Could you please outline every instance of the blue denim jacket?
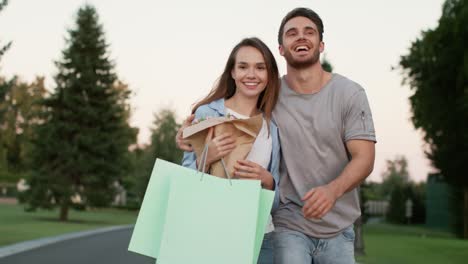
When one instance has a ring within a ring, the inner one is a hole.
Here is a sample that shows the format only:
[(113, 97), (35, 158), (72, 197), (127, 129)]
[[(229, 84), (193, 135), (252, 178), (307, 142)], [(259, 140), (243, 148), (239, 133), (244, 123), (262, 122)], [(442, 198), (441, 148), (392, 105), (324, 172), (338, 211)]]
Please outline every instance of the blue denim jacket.
[[(270, 162), (268, 167), (268, 171), (272, 174), (275, 184), (275, 195), (272, 210), (273, 212), (279, 205), (279, 171), (280, 151), (280, 147), (278, 133), (278, 129), (274, 122), (270, 120), (270, 134), (272, 138), (272, 152)], [(198, 108), (195, 113), (195, 119), (198, 119), (206, 117), (216, 117), (225, 116), (225, 112), (224, 99), (220, 99), (212, 102), (208, 104), (203, 105)], [(194, 152), (184, 152), (184, 154), (182, 162), (182, 166), (191, 168), (196, 170), (196, 156)]]

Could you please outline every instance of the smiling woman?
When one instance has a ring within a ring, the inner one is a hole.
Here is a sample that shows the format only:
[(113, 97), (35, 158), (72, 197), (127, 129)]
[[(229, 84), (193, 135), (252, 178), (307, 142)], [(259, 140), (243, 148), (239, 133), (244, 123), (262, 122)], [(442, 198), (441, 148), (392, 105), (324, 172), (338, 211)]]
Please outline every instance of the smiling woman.
[[(253, 108), (256, 113), (256, 103), (260, 94), (264, 91), (267, 84), (267, 78), (268, 76), (266, 66), (262, 55), (260, 51), (253, 47), (246, 46), (240, 48), (236, 56), (236, 62), (234, 67), (231, 72), (232, 77), (235, 81), (236, 89), (235, 95), (227, 100), (226, 99), (226, 104), (234, 104), (235, 100), (239, 101), (246, 100), (254, 100)], [(256, 114), (251, 112), (249, 113), (244, 113), (244, 115), (249, 115)], [(233, 106), (229, 108), (236, 108)]]
[[(260, 180), (263, 188), (272, 190), (276, 190), (279, 182), (279, 144), (277, 127), (271, 120), (272, 111), (278, 98), (280, 84), (278, 74), (278, 69), (274, 58), (271, 52), (265, 44), (257, 38), (248, 38), (243, 40), (234, 47), (230, 54), (223, 72), (219, 80), (211, 92), (192, 109), (196, 119), (231, 115), (239, 119), (245, 119), (259, 114), (263, 114), (262, 126), (247, 156), (242, 160), (238, 160), (234, 172), (234, 176), (241, 179), (249, 179)], [(208, 153), (206, 158), (207, 168), (227, 155), (236, 147), (235, 139), (229, 133), (214, 134), (213, 130), (209, 130), (205, 143), (208, 147)], [(258, 263), (272, 263), (273, 259), (272, 245), (270, 239), (273, 229), (271, 216), (269, 222), (261, 249)], [(194, 169), (198, 169), (199, 159), (194, 152), (184, 152), (183, 165)], [(279, 202), (278, 192), (275, 192), (275, 199), (272, 210), (276, 209)]]

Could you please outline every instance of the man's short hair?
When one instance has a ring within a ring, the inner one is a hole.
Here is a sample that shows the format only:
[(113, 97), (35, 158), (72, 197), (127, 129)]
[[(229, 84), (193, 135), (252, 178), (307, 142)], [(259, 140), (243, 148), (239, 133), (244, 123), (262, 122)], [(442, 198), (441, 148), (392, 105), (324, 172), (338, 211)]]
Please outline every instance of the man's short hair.
[(312, 10), (308, 8), (299, 7), (292, 10), (284, 17), (281, 23), (278, 34), (278, 42), (281, 46), (283, 44), (283, 40), (282, 39), (284, 31), (284, 27), (287, 22), (293, 18), (298, 17), (303, 17), (307, 18), (313, 22), (316, 25), (319, 32), (319, 38), (321, 42), (323, 39), (324, 26), (322, 21), (318, 14)]

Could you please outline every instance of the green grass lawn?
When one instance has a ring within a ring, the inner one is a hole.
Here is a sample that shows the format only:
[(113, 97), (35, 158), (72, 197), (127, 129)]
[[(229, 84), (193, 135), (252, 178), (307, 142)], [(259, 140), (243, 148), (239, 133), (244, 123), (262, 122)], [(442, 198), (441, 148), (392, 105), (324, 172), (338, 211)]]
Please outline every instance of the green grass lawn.
[(468, 263), (468, 241), (455, 238), (453, 235), (439, 231), (435, 231), (418, 226), (402, 226), (386, 224), (372, 224), (364, 226), (364, 239), (366, 256), (357, 258), (357, 261), (362, 264), (417, 264), (421, 263), (428, 264), (434, 263), (455, 264)]
[(90, 211), (77, 211), (71, 210), (69, 213), (69, 222), (62, 222), (58, 221), (58, 210), (48, 211), (40, 210), (30, 213), (24, 211), (23, 206), (19, 205), (14, 205), (0, 204), (0, 246), (6, 245), (23, 241), (57, 235), (67, 233), (95, 229), (108, 226), (118, 225), (133, 224), (136, 222), (137, 212), (113, 209), (102, 209)]
[[(370, 224), (364, 226), (364, 237), (366, 256), (357, 258), (358, 262), (362, 264), (417, 264), (421, 263), (428, 264), (434, 263), (455, 264), (468, 263), (468, 241), (457, 239), (453, 235), (439, 231), (435, 231), (419, 226), (401, 226), (386, 224)], [(137, 212), (112, 209), (104, 209), (89, 211), (70, 211), (69, 222), (58, 222), (58, 211), (45, 211), (41, 210), (33, 213), (26, 213), (21, 205), (12, 205), (0, 204), (0, 246), (23, 241), (79, 231), (95, 229), (102, 227), (116, 225), (132, 224), (136, 222)]]

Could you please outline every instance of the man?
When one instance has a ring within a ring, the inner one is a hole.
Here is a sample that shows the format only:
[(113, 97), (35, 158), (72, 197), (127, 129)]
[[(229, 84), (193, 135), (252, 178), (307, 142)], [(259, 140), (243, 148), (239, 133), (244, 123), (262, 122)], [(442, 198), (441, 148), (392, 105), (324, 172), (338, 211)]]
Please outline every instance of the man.
[[(278, 102), (272, 116), (278, 125), (282, 154), (280, 169), (280, 207), (274, 212), (273, 219), (275, 227), (274, 240), (275, 263), (302, 264), (321, 264), (328, 263), (343, 264), (354, 263), (354, 237), (353, 224), (360, 214), (358, 194), (356, 187), (372, 172), (375, 154), (375, 135), (371, 113), (365, 92), (361, 86), (340, 75), (328, 73), (322, 69), (319, 58), (324, 49), (322, 19), (313, 11), (306, 8), (296, 8), (287, 14), (282, 21), (278, 34), (279, 50), (287, 63), (287, 73), (283, 78)], [(177, 141), (180, 147), (188, 151), (179, 134)]]
[(358, 194), (356, 187), (372, 172), (375, 154), (375, 134), (370, 110), (365, 93), (361, 86), (340, 75), (326, 72), (322, 69), (318, 56), (324, 49), (322, 19), (313, 11), (306, 8), (297, 8), (288, 13), (282, 21), (278, 36), (280, 54), (287, 60), (287, 74), (283, 77), (279, 100), (273, 115), (278, 125), (282, 152), (282, 160), (280, 168), (280, 208), (274, 212), (275, 236), (275, 259), (277, 263), (354, 263), (354, 233), (352, 227), (353, 223), (360, 215)]

